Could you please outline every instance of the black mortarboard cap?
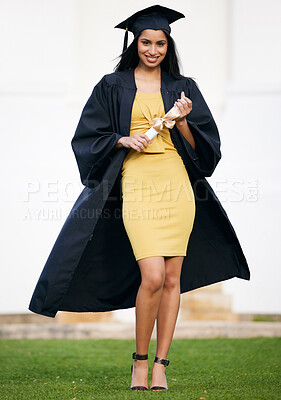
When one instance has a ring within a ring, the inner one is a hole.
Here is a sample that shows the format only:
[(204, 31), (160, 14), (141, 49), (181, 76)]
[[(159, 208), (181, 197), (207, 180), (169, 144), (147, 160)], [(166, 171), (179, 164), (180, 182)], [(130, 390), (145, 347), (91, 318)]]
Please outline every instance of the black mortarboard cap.
[(129, 17), (125, 20), (119, 24), (114, 27), (126, 30), (124, 39), (123, 52), (127, 49), (128, 35), (128, 31), (131, 31), (135, 36), (145, 29), (162, 30), (169, 35), (171, 31), (170, 24), (185, 16), (181, 13), (169, 8), (164, 7), (159, 5), (154, 5), (139, 11)]

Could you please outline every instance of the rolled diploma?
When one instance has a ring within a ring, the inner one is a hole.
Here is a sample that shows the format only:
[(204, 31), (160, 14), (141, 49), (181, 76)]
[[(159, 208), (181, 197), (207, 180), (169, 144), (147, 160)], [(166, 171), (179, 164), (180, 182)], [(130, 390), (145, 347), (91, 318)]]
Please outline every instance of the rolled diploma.
[(156, 131), (154, 127), (151, 127), (146, 133), (146, 134), (151, 141), (159, 132), (157, 130)]
[[(165, 127), (171, 128), (173, 127), (175, 123), (174, 119), (178, 117), (179, 117), (180, 114), (178, 108), (174, 106), (161, 118), (154, 118), (153, 120), (154, 124), (146, 133), (146, 134), (151, 141), (159, 132), (162, 128), (164, 123)], [(159, 131), (156, 130), (154, 126), (158, 126)]]

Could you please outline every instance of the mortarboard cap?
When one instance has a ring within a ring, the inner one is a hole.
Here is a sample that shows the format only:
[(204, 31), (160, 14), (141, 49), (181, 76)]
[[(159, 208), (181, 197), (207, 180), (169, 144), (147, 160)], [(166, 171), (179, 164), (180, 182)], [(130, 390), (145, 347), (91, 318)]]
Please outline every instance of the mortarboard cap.
[(123, 52), (127, 49), (128, 35), (128, 31), (131, 31), (135, 36), (145, 29), (162, 30), (169, 35), (171, 31), (170, 24), (176, 21), (181, 18), (186, 17), (181, 13), (176, 11), (159, 5), (154, 5), (139, 11), (132, 15), (122, 22), (114, 27), (126, 30), (124, 39)]

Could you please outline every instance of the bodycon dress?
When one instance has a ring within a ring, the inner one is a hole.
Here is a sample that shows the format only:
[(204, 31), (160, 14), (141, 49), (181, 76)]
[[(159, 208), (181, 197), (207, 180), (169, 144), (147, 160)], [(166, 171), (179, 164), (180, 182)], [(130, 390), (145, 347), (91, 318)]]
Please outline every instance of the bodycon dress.
[[(169, 129), (165, 127), (152, 140), (145, 149), (139, 152), (131, 148), (123, 161), (121, 174), (122, 196), (122, 214), (124, 226), (131, 244), (136, 260), (153, 256), (185, 256), (189, 239), (193, 226), (195, 215), (195, 202), (193, 190), (185, 167), (181, 157), (172, 142)], [(137, 93), (133, 104), (131, 120), (130, 136), (137, 132), (144, 133), (152, 126), (152, 118), (163, 117), (165, 113), (162, 97), (160, 93)]]

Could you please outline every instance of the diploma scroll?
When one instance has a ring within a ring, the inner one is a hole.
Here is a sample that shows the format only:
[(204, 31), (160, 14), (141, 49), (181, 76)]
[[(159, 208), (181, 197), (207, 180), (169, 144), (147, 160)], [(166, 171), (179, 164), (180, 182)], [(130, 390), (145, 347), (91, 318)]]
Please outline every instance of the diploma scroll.
[(159, 132), (152, 126), (146, 133), (146, 134), (151, 141)]
[(174, 106), (161, 118), (154, 118), (152, 121), (153, 125), (146, 133), (146, 134), (151, 141), (163, 128), (163, 124), (164, 125), (168, 128), (172, 128), (175, 124), (175, 123), (174, 119), (179, 117), (180, 115), (179, 109), (175, 106)]

